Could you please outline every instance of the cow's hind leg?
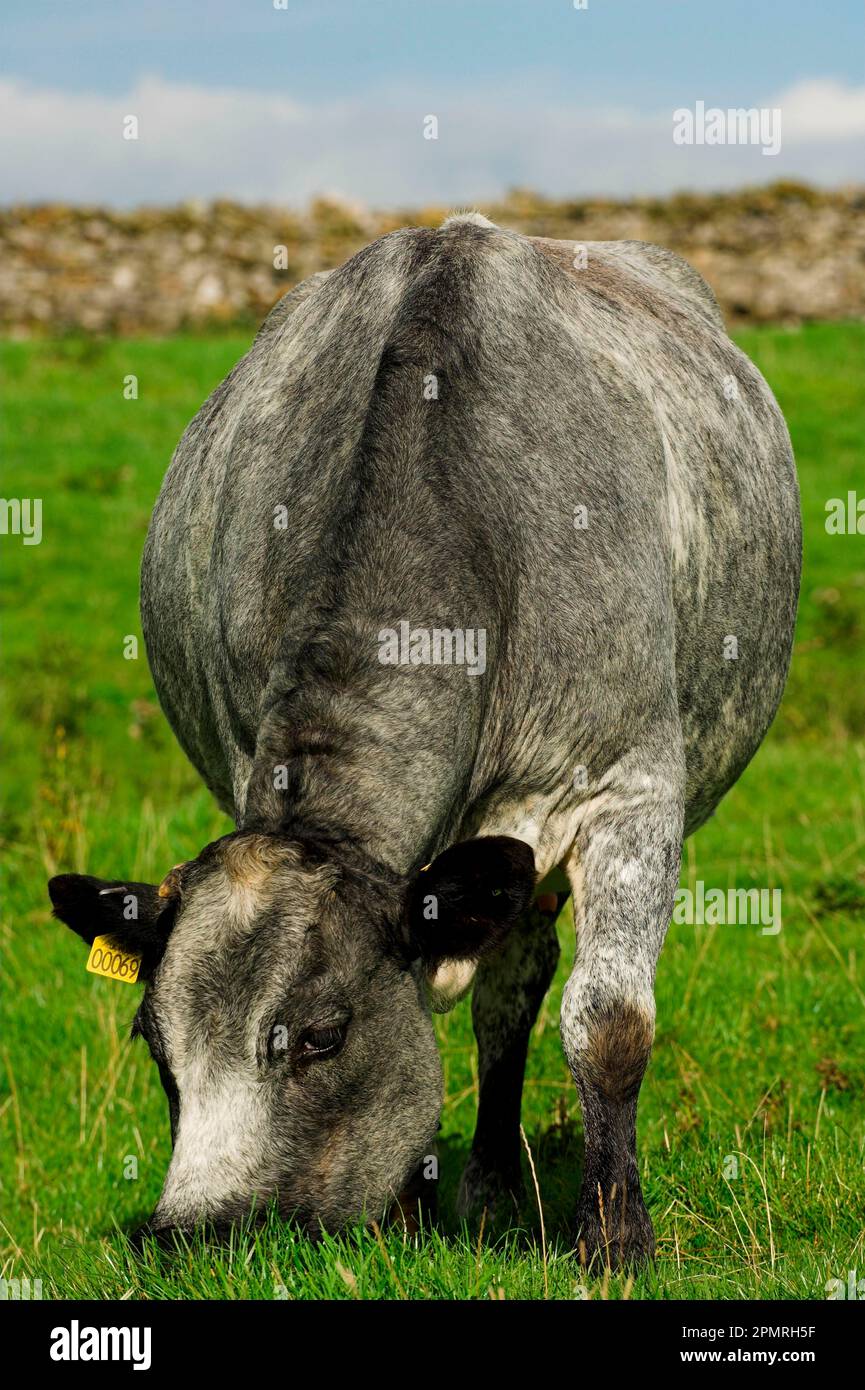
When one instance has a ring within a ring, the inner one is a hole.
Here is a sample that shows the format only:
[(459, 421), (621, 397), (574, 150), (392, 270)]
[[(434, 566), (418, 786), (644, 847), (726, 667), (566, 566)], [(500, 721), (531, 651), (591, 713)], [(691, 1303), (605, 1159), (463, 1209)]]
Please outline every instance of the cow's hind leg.
[[(479, 1088), (477, 1121), (471, 1152), (460, 1186), (459, 1209), (462, 1216), (477, 1220), (485, 1210), (487, 1225), (514, 1217), (522, 1194), (520, 1120), (523, 1083), (530, 1033), (555, 971), (560, 949), (554, 925), (558, 911), (535, 903), (514, 927), (502, 949), (480, 963), (473, 986), (472, 1017), (478, 1050)], [(566, 895), (559, 895), (559, 908), (565, 900)]]
[[(584, 1260), (614, 1267), (654, 1255), (654, 1234), (641, 1190), (636, 1153), (636, 1116), (639, 1091), (651, 1048), (654, 1030), (654, 979), (657, 960), (672, 911), (679, 871), (682, 836), (682, 802), (665, 781), (645, 775), (640, 793), (607, 793), (587, 809), (568, 869), (572, 884), (577, 941), (576, 963), (563, 992), (561, 1027), (563, 1048), (581, 1100), (585, 1142), (584, 1176), (574, 1230), (575, 1246)], [(655, 792), (644, 790), (655, 779)]]

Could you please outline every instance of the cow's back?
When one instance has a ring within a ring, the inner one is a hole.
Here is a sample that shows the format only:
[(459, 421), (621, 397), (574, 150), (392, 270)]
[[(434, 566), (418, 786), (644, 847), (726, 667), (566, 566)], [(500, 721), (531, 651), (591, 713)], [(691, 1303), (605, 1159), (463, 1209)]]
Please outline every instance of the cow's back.
[(780, 697), (789, 657), (799, 566), (798, 500), (786, 429), (763, 379), (726, 337), (709, 291), (684, 262), (633, 243), (575, 245), (534, 241), (470, 218), (386, 236), (276, 309), (245, 358), (201, 410), (181, 441), (154, 514), (141, 576), (143, 621), (157, 688), (180, 741), (226, 807), (236, 804), (254, 753), (262, 712), (275, 689), (303, 677), (305, 653), (323, 638), (364, 651), (360, 681), (376, 681), (374, 641), (378, 629), (402, 618), (415, 625), (482, 628), (488, 632), (489, 669), (480, 683), (448, 684), (448, 697), (464, 703), (455, 738), (471, 771), (466, 800), (482, 800), (494, 786), (539, 785), (587, 762), (601, 773), (645, 730), (680, 718), (688, 764), (691, 825), (707, 813), (754, 751)]

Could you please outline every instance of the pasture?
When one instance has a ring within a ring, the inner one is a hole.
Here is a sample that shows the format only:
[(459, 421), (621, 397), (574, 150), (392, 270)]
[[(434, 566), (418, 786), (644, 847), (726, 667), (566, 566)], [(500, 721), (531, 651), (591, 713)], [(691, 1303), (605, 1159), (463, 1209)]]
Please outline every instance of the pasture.
[[(438, 1023), (447, 1086), (440, 1145), (440, 1223), (418, 1237), (366, 1230), (312, 1245), (275, 1221), (216, 1250), (194, 1240), (176, 1251), (132, 1251), (123, 1234), (151, 1212), (170, 1153), (166, 1105), (145, 1045), (126, 1041), (138, 990), (87, 974), (83, 943), (50, 917), (45, 881), (60, 870), (155, 880), (229, 827), (174, 743), (150, 683), (137, 612), (138, 567), (149, 514), (174, 445), (188, 420), (249, 344), (241, 336), (110, 342), (74, 338), (3, 345), (5, 497), (41, 497), (43, 536), (37, 546), (3, 535), (5, 776), (0, 1069), (0, 1258), (4, 1277), (41, 1279), (44, 1298), (823, 1298), (828, 1280), (865, 1275), (865, 951), (861, 942), (865, 920), (865, 535), (827, 533), (826, 502), (865, 490), (865, 323), (742, 330), (736, 338), (762, 369), (787, 415), (799, 467), (805, 528), (805, 567), (794, 665), (783, 706), (762, 750), (713, 819), (686, 846), (682, 886), (782, 890), (782, 930), (768, 934), (758, 925), (671, 925), (658, 973), (656, 1042), (640, 1105), (640, 1172), (658, 1238), (658, 1263), (635, 1277), (585, 1275), (568, 1251), (567, 1224), (578, 1194), (581, 1153), (580, 1111), (558, 1040), (558, 1001), (575, 951), (570, 907), (559, 918), (563, 960), (532, 1037), (522, 1118), (537, 1177), (512, 1232), (480, 1243), (455, 1222), (453, 1200), (475, 1120), (476, 1074), (468, 1002)], [(123, 396), (128, 376), (138, 378), (138, 399)]]

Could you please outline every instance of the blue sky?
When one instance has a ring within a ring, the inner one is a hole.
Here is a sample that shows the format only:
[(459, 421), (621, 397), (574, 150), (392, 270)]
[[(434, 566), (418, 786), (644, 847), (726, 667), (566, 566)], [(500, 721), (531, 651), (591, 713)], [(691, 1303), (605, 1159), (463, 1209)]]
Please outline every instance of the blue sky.
[(590, 0), (587, 12), (575, 14), (570, 0), (291, 0), (287, 11), (275, 11), (269, 0), (95, 0), (77, 4), (64, 0), (5, 0), (4, 47), (6, 72), (62, 89), (120, 93), (149, 72), (186, 82), (290, 92), (308, 98), (335, 96), (398, 82), (434, 94), (441, 84), (531, 81), (572, 96), (575, 82), (584, 97), (649, 102), (691, 100), (695, 91), (724, 105), (751, 101), (768, 88), (782, 88), (814, 74), (861, 81), (865, 62), (865, 8), (860, 0), (723, 0)]
[[(644, 192), (801, 176), (828, 183), (863, 180), (865, 9), (861, 0), (652, 0), (589, 0), (585, 12), (562, 0), (287, 0), (287, 10), (274, 10), (272, 0), (42, 0), (5, 0), (1, 116), (7, 128), (7, 149), (0, 159), (3, 200), (56, 197), (124, 203), (223, 194), (270, 201), (301, 201), (317, 190), (380, 203), (490, 196), (516, 183), (551, 192)], [(789, 104), (790, 122), (780, 157), (765, 159), (760, 150), (673, 150), (669, 136), (671, 112), (700, 100), (720, 107)], [(127, 109), (142, 118), (139, 148), (122, 150), (110, 136)], [(419, 145), (420, 121), (430, 111), (440, 116), (440, 141)]]

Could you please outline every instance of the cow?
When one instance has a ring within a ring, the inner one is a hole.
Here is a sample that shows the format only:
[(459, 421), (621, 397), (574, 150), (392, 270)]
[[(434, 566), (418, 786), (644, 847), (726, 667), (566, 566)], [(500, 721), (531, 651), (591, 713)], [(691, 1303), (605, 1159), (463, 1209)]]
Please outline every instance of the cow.
[(443, 1079), (431, 1018), (469, 992), (478, 1052), (478, 1121), (458, 1200), (465, 1219), (512, 1213), (520, 1195), (520, 1103), (529, 1036), (559, 959), (554, 908), (572, 894), (577, 953), (561, 1001), (561, 1044), (582, 1108), (586, 1158), (571, 1214), (574, 1249), (617, 1267), (653, 1256), (654, 1233), (641, 1189), (636, 1143), (637, 1100), (655, 1034), (654, 975), (677, 889), (683, 839), (704, 823), (753, 756), (778, 708), (791, 654), (801, 560), (798, 487), (783, 415), (759, 372), (728, 337), (714, 296), (700, 275), (673, 253), (637, 241), (577, 243), (525, 236), (470, 213), (384, 235), (333, 271), (313, 275), (277, 303), (244, 356), (182, 435), (153, 512), (141, 570), (141, 619), (157, 693), (181, 746), (236, 827), (154, 885), (63, 874), (49, 884), (56, 914), (88, 941), (103, 932), (140, 957), (145, 988), (133, 1029), (148, 1042), (168, 1097), (173, 1153), (151, 1224), (157, 1232), (231, 1223), (271, 1203), (311, 1233), (381, 1219), (406, 1192), (418, 1191), (439, 1123)]

